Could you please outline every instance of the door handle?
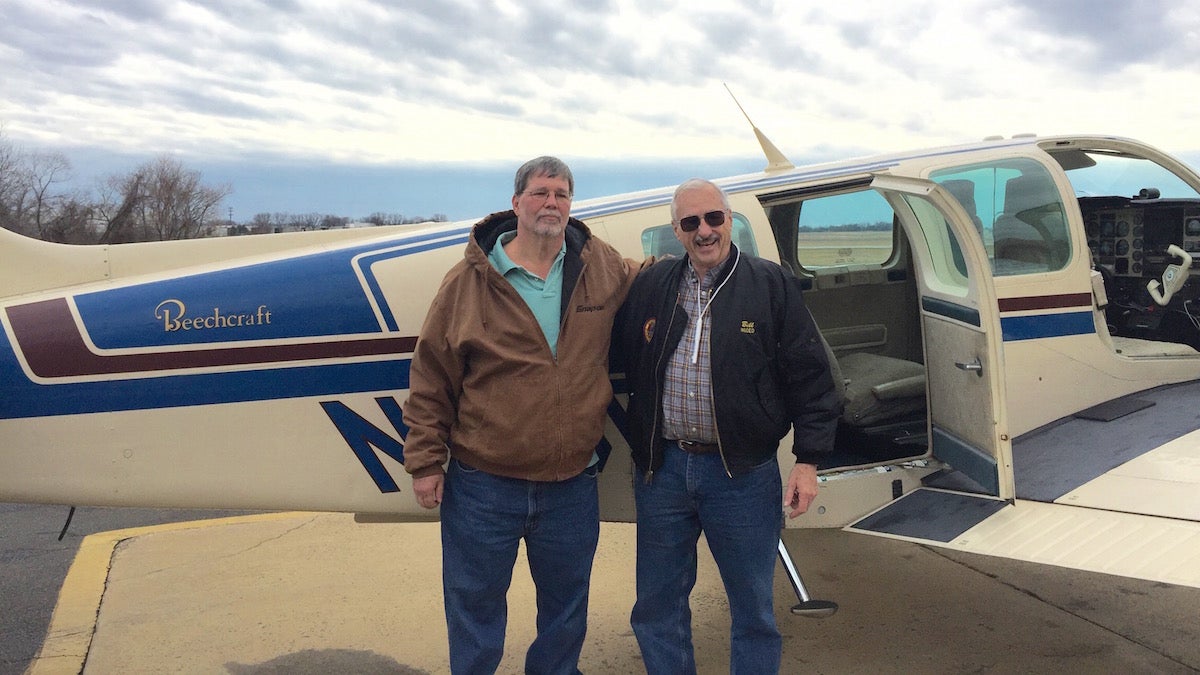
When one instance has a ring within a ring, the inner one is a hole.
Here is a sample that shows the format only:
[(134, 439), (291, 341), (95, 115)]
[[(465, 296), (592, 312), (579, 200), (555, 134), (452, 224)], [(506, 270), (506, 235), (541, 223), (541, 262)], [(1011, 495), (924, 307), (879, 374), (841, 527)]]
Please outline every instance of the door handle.
[(969, 372), (975, 372), (977, 376), (982, 377), (983, 373), (983, 366), (978, 356), (971, 362), (956, 362), (955, 366), (961, 370)]

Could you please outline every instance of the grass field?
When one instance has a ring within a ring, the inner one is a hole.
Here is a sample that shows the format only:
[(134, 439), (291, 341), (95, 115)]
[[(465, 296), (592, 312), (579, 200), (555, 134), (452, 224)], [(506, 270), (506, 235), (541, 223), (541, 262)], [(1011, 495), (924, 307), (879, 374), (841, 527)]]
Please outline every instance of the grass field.
[(890, 256), (892, 249), (892, 231), (865, 231), (863, 232), (801, 232), (799, 237), (798, 252), (800, 262), (807, 267), (814, 267), (838, 265), (880, 263)]

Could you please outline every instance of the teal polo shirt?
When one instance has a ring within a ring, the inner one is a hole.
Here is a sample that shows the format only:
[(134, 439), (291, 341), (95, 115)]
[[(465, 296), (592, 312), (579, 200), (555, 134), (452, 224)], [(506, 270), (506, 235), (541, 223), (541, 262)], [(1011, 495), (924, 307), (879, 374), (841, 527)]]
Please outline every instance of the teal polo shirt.
[(516, 237), (516, 231), (510, 231), (500, 235), (488, 256), (489, 262), (514, 288), (525, 301), (533, 313), (555, 358), (557, 357), (557, 343), (561, 322), (561, 301), (563, 281), (563, 265), (566, 251), (565, 240), (552, 265), (546, 279), (542, 279), (513, 262), (502, 246)]

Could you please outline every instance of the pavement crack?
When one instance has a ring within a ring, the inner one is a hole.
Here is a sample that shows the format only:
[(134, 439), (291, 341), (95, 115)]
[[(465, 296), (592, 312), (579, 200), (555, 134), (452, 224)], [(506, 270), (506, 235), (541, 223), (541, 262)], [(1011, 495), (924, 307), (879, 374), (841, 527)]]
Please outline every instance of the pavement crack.
[[(223, 560), (237, 557), (260, 548), (273, 542), (278, 541), (311, 524), (316, 520), (317, 516), (313, 515), (294, 525), (274, 535), (262, 539), (253, 544), (238, 550), (226, 553), (217, 558)], [(174, 566), (149, 570), (137, 577), (141, 578), (147, 578), (176, 569), (194, 564), (200, 564), (196, 561)], [(134, 537), (123, 539), (117, 544), (117, 550), (122, 549), (131, 543)], [(206, 558), (204, 562), (211, 560)]]
[(223, 558), (235, 557), (255, 550), (269, 544), (280, 540), (301, 529), (310, 525), (316, 520), (316, 516), (312, 516), (273, 536), (265, 538), (251, 546), (245, 548), (241, 550), (227, 554)]

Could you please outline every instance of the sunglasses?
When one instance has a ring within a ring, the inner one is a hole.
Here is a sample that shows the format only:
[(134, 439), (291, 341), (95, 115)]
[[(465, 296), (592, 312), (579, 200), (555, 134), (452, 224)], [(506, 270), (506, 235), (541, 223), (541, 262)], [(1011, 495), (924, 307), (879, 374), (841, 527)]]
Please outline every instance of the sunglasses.
[[(715, 210), (703, 214), (704, 222), (711, 228), (715, 228), (719, 227), (725, 223), (725, 213), (720, 210)], [(679, 226), (682, 231), (690, 233), (699, 228), (701, 216), (694, 215), (679, 219)]]

